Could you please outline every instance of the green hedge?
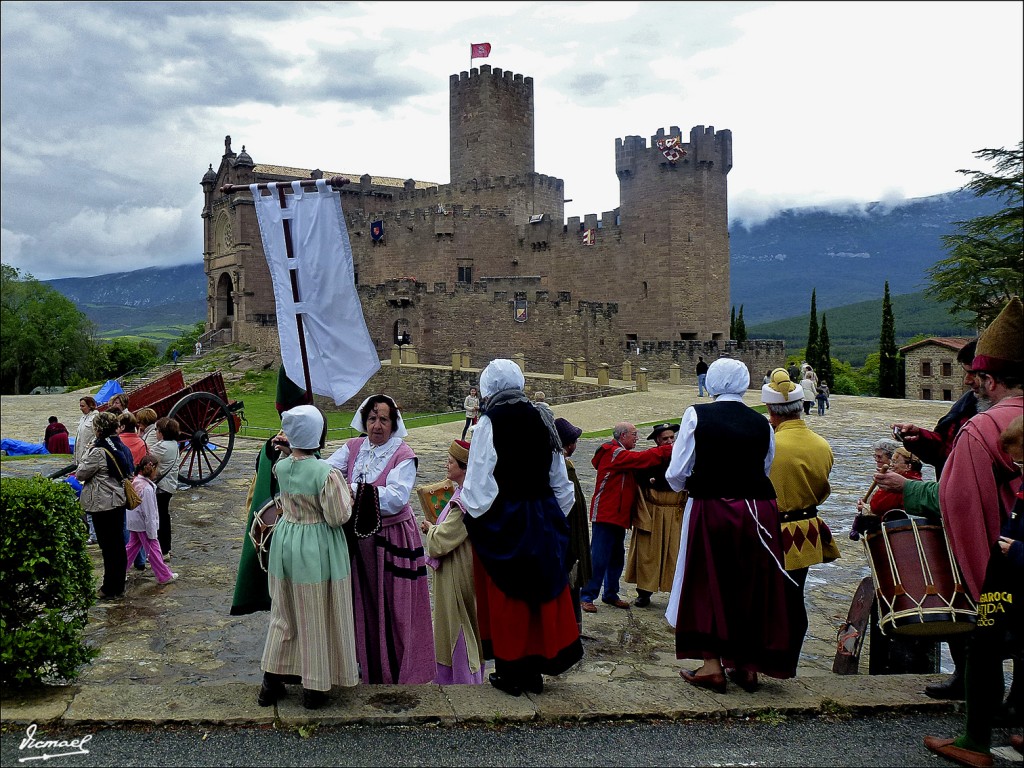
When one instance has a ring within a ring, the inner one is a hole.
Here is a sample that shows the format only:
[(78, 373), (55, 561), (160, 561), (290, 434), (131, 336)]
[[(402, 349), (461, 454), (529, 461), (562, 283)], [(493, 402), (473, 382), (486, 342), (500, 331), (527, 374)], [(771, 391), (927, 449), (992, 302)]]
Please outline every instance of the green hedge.
[(84, 643), (84, 632), (90, 607), (96, 600), (92, 561), (86, 550), (86, 532), (79, 503), (70, 484), (37, 476), (33, 478), (5, 478), (0, 481), (0, 585), (0, 684), (20, 687), (49, 683), (62, 683), (76, 678), (81, 667), (98, 653)]

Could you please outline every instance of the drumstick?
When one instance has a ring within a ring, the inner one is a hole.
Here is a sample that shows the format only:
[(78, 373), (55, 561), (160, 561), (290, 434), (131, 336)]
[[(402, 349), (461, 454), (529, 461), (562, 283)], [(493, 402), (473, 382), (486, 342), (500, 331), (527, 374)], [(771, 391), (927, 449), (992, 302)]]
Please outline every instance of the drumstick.
[[(867, 503), (869, 498), (876, 488), (877, 486), (877, 481), (873, 480), (862, 500)], [(893, 464), (888, 462), (883, 468), (883, 473), (887, 472), (892, 469)]]

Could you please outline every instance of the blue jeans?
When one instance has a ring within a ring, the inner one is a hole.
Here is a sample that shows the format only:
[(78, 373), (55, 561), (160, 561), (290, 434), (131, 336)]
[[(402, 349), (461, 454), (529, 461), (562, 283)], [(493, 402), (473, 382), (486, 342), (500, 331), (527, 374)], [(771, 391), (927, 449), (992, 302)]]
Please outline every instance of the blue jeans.
[(594, 602), (601, 591), (602, 583), (604, 588), (602, 599), (607, 602), (619, 599), (619, 580), (623, 570), (625, 557), (624, 544), (626, 529), (613, 524), (594, 522), (592, 526), (591, 552), (592, 562), (592, 578), (581, 591), (580, 598), (583, 602)]
[(705, 383), (706, 379), (706, 374), (698, 374), (697, 377), (699, 389), (699, 396), (703, 397), (705, 393), (710, 394), (706, 387)]

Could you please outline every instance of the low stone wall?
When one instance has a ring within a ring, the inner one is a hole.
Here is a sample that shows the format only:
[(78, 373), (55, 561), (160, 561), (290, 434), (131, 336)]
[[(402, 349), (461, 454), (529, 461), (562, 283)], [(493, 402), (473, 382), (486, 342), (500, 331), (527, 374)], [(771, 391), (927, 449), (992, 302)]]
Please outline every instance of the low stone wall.
[[(472, 386), (479, 386), (479, 369), (454, 370), (439, 366), (413, 365), (392, 366), (384, 365), (355, 396), (340, 406), (335, 406), (331, 399), (317, 396), (315, 400), (316, 405), (326, 411), (348, 412), (352, 410), (367, 397), (373, 394), (384, 393), (394, 398), (402, 410), (412, 412), (440, 413), (463, 410), (464, 400)], [(531, 396), (537, 391), (543, 391), (547, 402), (552, 404), (619, 394), (630, 390), (615, 387), (599, 386), (595, 383), (576, 380), (568, 381), (556, 376), (526, 372), (526, 392)]]

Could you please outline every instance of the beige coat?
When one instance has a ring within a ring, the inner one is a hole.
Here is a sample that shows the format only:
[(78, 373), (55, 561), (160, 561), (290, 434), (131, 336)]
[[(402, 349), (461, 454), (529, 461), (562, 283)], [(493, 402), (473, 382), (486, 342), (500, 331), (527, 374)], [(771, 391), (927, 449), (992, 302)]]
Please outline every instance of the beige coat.
[(483, 663), (482, 648), (477, 612), (473, 573), (473, 551), (463, 519), (463, 511), (460, 506), (449, 503), (447, 514), (442, 522), (429, 528), (425, 536), (424, 548), (426, 555), (440, 562), (433, 575), (435, 656), (437, 663), (450, 667), (453, 663), (452, 654), (461, 629), (464, 635), (471, 672), (476, 673)]
[(84, 454), (74, 476), (83, 484), (80, 502), (84, 511), (90, 513), (106, 511), (125, 506), (126, 500), (121, 477), (111, 477), (108, 469), (106, 452), (101, 448), (93, 447)]
[(179, 450), (177, 442), (169, 440), (159, 440), (154, 429), (151, 437), (147, 434), (146, 443), (150, 453), (158, 462), (157, 478), (161, 478), (157, 484), (157, 490), (163, 492), (172, 494), (177, 490), (178, 480), (177, 464), (179, 455)]

